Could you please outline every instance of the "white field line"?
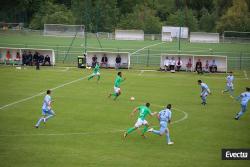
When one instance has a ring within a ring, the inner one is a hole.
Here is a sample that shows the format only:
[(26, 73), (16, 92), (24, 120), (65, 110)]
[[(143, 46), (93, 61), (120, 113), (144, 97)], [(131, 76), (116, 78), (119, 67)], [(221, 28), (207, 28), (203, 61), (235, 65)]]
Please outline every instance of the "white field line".
[(65, 67), (65, 69), (61, 70), (61, 71), (65, 72), (69, 70), (69, 67)]
[[(24, 137), (28, 136), (26, 137), (33, 136), (64, 136), (81, 135), (93, 135), (97, 134), (114, 133), (123, 132), (126, 130), (120, 130), (116, 129), (116, 130), (105, 131), (95, 132), (80, 132), (64, 133), (51, 133), (45, 134), (47, 133), (29, 134), (12, 134), (4, 135), (0, 135), (0, 137)], [(182, 110), (175, 107), (175, 108), (172, 109), (178, 111), (179, 111), (183, 113), (184, 115), (183, 117), (177, 120), (172, 122), (171, 124), (176, 124), (185, 120), (188, 118), (188, 113)], [(163, 108), (165, 106), (163, 106), (156, 104), (152, 104), (152, 105)], [(138, 103), (142, 103), (144, 102), (140, 102)], [(155, 127), (157, 126), (152, 126)]]
[[(34, 98), (38, 96), (40, 96), (44, 94), (45, 94), (45, 92), (41, 92), (37, 94), (23, 99), (10, 103), (0, 107), (0, 110), (4, 110), (3, 109), (14, 105), (22, 102), (27, 101)], [(49, 89), (51, 90), (55, 90), (57, 89), (73, 83), (80, 81), (88, 77), (90, 77), (88, 76), (90, 75), (86, 76), (82, 78), (77, 79), (63, 84), (59, 85), (56, 87)]]
[[(0, 135), (0, 137), (23, 137), (40, 136), (65, 136), (82, 135), (92, 135), (103, 134), (118, 133), (126, 131), (124, 130), (126, 129), (121, 130), (117, 129), (115, 130), (104, 131), (94, 132), (80, 132), (58, 133), (45, 133), (29, 134), (12, 134)], [(183, 113), (184, 115), (183, 117), (175, 121), (171, 122), (171, 124), (176, 124), (181, 122), (187, 119), (188, 117), (188, 113), (180, 109), (174, 108), (173, 110), (179, 111)], [(160, 107), (165, 107), (157, 104), (156, 104), (152, 104), (152, 105)], [(154, 126), (152, 127), (156, 127), (158, 126)]]
[(132, 55), (144, 49), (158, 45), (165, 43), (166, 42), (160, 42), (160, 43), (149, 45), (137, 50), (136, 51), (131, 53), (131, 55)]
[[(181, 119), (171, 122), (171, 124), (178, 123), (182, 121), (183, 121), (188, 118), (188, 113), (182, 110), (175, 107), (174, 106), (173, 110), (179, 111), (183, 113), (184, 115)], [(162, 106), (157, 104), (151, 104), (155, 106), (164, 108), (166, 106)]]
[(138, 75), (141, 76), (144, 72), (142, 69)]
[(246, 71), (244, 69), (243, 73), (244, 72), (245, 79), (249, 80), (247, 79), (249, 79)]

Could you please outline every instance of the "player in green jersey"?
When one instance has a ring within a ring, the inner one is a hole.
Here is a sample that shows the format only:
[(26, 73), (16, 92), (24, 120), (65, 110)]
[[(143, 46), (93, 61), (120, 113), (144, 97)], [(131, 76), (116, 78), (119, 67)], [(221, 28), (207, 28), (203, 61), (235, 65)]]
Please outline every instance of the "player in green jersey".
[(93, 77), (97, 76), (97, 81), (101, 80), (100, 79), (100, 67), (98, 63), (96, 63), (94, 70), (93, 68), (93, 72), (88, 78), (88, 80), (92, 79)]
[(120, 86), (121, 84), (125, 79), (126, 78), (122, 78), (122, 72), (118, 72), (118, 73), (115, 80), (114, 87), (114, 93), (110, 94), (109, 97), (114, 96), (114, 100), (116, 100), (119, 95), (121, 95), (121, 90)]
[(125, 138), (131, 133), (143, 125), (145, 126), (143, 130), (142, 129), (142, 133), (141, 136), (144, 137), (145, 132), (147, 132), (149, 125), (147, 121), (144, 119), (148, 116), (147, 115), (153, 116), (158, 113), (156, 112), (152, 113), (149, 107), (150, 107), (150, 103), (146, 103), (146, 105), (142, 105), (136, 108), (135, 108), (131, 114), (132, 116), (137, 112), (139, 112), (139, 115), (137, 121), (134, 126), (134, 127), (129, 128), (125, 133), (124, 131), (124, 138)]

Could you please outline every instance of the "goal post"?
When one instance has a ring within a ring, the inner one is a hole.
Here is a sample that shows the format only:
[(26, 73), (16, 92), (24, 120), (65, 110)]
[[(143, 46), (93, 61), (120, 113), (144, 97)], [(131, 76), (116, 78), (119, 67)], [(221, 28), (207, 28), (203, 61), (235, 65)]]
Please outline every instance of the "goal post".
[(162, 41), (171, 42), (172, 42), (172, 39), (171, 32), (162, 32)]
[[(178, 58), (180, 58), (182, 62), (181, 70), (186, 71), (190, 70), (191, 71), (195, 71), (196, 62), (199, 60), (202, 62), (202, 68), (205, 72), (207, 61), (209, 66), (213, 64), (212, 63), (214, 60), (217, 67), (217, 72), (227, 72), (227, 56), (213, 55), (202, 55), (184, 54), (169, 54), (165, 53), (167, 54), (161, 54), (160, 67), (162, 69), (164, 69), (164, 61), (166, 58), (167, 57), (169, 59), (175, 58), (174, 59), (177, 65)], [(190, 69), (188, 69), (189, 60), (191, 63)]]
[(121, 59), (120, 68), (130, 68), (130, 53), (128, 52), (117, 52), (99, 51), (88, 51), (86, 55), (86, 62), (87, 66), (92, 66), (93, 61), (92, 61), (94, 56), (98, 57), (97, 58), (97, 62), (101, 65), (102, 61), (101, 61), (103, 56), (106, 55), (107, 59), (108, 59), (107, 63), (107, 67), (110, 68), (115, 68), (116, 66), (116, 60), (117, 56), (120, 56)]
[[(188, 27), (181, 27), (167, 26), (163, 26), (162, 28), (162, 34), (164, 35), (163, 33), (170, 33), (172, 38), (183, 38), (187, 39), (188, 37), (188, 31), (189, 33)], [(162, 40), (164, 37), (163, 35)]]
[(223, 34), (223, 42), (249, 42), (250, 40), (250, 32), (246, 32), (232, 31), (224, 31)]
[(190, 32), (190, 43), (219, 43), (219, 33), (215, 33), (199, 32)]
[(144, 31), (142, 30), (126, 30), (116, 29), (115, 32), (115, 40), (144, 40)]
[(44, 30), (43, 34), (46, 36), (51, 36), (68, 37), (75, 37), (73, 36), (80, 37), (84, 37), (84, 25), (74, 25), (58, 24), (44, 24)]

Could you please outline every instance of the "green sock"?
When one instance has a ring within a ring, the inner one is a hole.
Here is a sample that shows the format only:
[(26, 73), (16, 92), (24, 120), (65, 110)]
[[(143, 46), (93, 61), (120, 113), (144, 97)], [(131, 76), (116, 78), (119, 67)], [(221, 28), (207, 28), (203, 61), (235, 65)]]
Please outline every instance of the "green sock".
[(98, 75), (97, 81), (101, 80), (100, 79), (100, 75)]
[(93, 78), (95, 76), (91, 75), (88, 79), (89, 80)]
[(129, 134), (133, 132), (136, 128), (135, 127), (131, 127), (133, 128), (129, 128), (127, 131), (127, 134)]
[(148, 130), (148, 126), (145, 126), (143, 130), (142, 131), (142, 135), (144, 135), (144, 133)]
[(115, 93), (114, 97), (115, 95), (114, 100), (116, 100), (118, 98), (119, 94)]

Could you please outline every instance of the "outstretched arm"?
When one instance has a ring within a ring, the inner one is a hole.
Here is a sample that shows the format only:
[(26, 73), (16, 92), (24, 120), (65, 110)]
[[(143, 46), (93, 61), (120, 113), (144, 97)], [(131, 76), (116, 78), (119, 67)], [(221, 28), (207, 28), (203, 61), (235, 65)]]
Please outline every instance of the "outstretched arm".
[(157, 114), (157, 112), (152, 112), (154, 113), (150, 113), (150, 116), (153, 116)]
[(132, 116), (139, 110), (137, 106), (132, 112), (130, 115), (131, 116)]

